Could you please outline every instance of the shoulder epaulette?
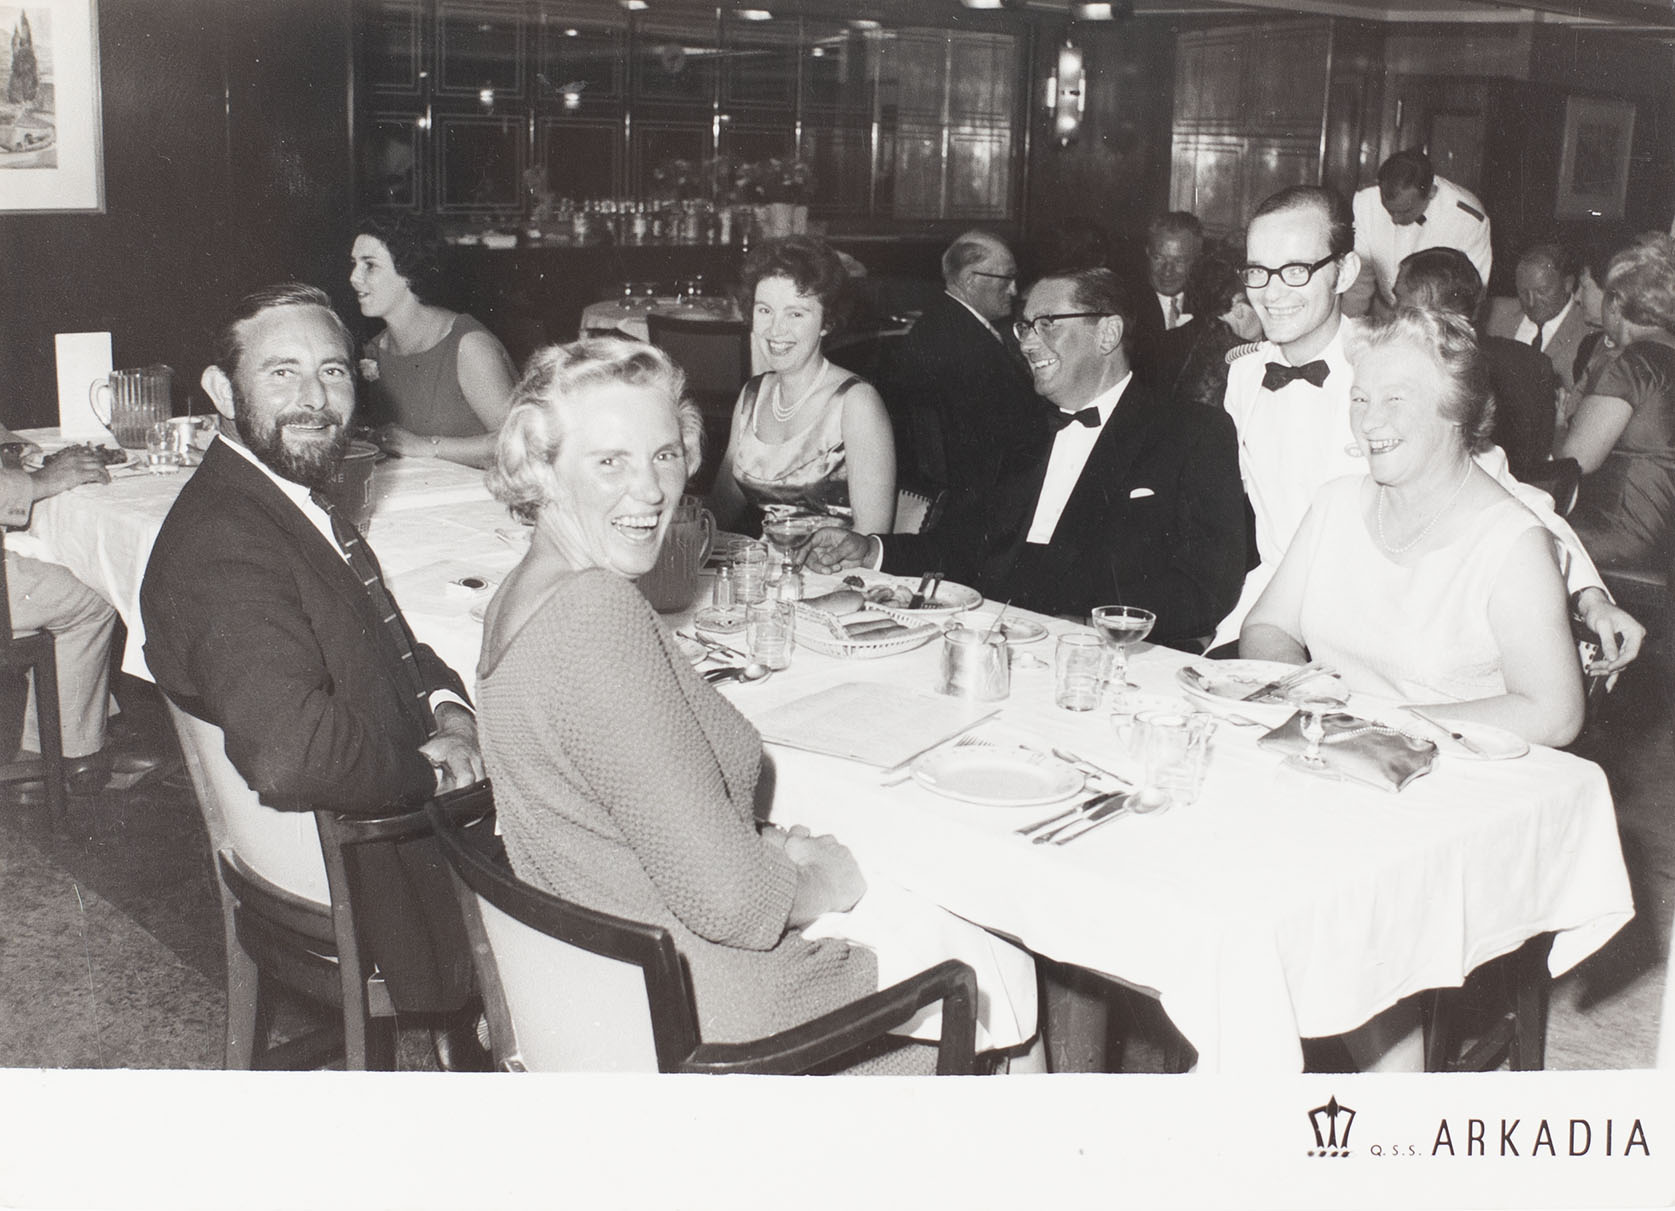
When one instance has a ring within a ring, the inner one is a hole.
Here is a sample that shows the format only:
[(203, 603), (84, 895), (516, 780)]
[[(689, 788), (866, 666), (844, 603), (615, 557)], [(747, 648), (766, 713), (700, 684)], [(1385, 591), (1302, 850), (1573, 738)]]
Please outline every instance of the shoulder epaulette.
[(1239, 359), (1250, 354), (1257, 352), (1260, 347), (1260, 342), (1248, 342), (1235, 346), (1225, 354), (1225, 363), (1230, 366)]
[(1477, 209), (1463, 201), (1457, 201), (1456, 204), (1458, 208), (1480, 222), (1486, 221), (1486, 215)]

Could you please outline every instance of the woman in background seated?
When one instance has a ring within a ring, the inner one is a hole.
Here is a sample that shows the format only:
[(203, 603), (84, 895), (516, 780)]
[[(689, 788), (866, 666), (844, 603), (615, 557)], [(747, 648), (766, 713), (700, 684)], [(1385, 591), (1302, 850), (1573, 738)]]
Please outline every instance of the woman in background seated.
[[(800, 932), (821, 916), (854, 908), (867, 886), (851, 854), (833, 838), (759, 825), (755, 810), (763, 747), (754, 727), (699, 675), (633, 581), (652, 568), (699, 450), (700, 415), (683, 393), (684, 377), (661, 349), (642, 343), (600, 338), (543, 350), (532, 356), (501, 434), (490, 489), (534, 529), (528, 554), (506, 578), (488, 608), (478, 677), (481, 739), (510, 861), (521, 879), (586, 906), (668, 929), (687, 963), (705, 1042), (748, 1041), (809, 1020), (873, 991), (879, 983), (876, 952), (823, 932), (819, 941)], [(1027, 989), (1027, 1019), (1003, 1046), (1034, 1034), (1035, 974), (1027, 955), (923, 903), (944, 926), (978, 934), (979, 945), (1010, 954), (1008, 987)], [(930, 1048), (892, 1046), (889, 1055), (913, 1068), (935, 1066)], [(985, 1022), (1009, 999), (991, 991), (983, 997)], [(916, 916), (890, 922), (904, 936), (926, 924)]]
[(1313, 657), (1336, 667), (1352, 690), (1438, 707), (1450, 718), (1488, 723), (1544, 745), (1567, 744), (1581, 727), (1583, 705), (1580, 666), (1569, 626), (1565, 591), (1549, 536), (1539, 520), (1472, 460), (1485, 447), (1493, 416), (1486, 366), (1467, 320), (1457, 315), (1404, 308), (1350, 344), (1352, 425), (1370, 474), (1335, 480), (1321, 489), (1273, 580), (1243, 625), (1240, 655), (1298, 663)]
[(823, 242), (813, 237), (793, 236), (759, 246), (745, 261), (743, 276), (750, 307), (755, 364), (768, 368), (745, 385), (735, 409), (728, 448), (719, 467), (711, 502), (721, 526), (745, 529), (765, 515), (825, 515), (840, 525), (871, 533), (889, 533), (894, 519), (896, 467), (890, 422), (878, 392), (859, 377), (827, 362), (821, 340), (834, 329), (847, 275), (840, 260)]
[(1580, 403), (1559, 443), (1558, 454), (1575, 458), (1584, 470), (1577, 505), (1569, 519), (1595, 562), (1603, 567), (1666, 567), (1675, 512), (1675, 241), (1664, 235), (1646, 235), (1611, 258), (1601, 310), (1605, 332), (1619, 350)]
[(384, 320), (385, 328), (366, 343), (362, 365), (369, 415), (377, 427), (376, 438), (385, 451), (406, 457), (441, 458), (472, 466), (485, 466), (491, 456), (517, 372), (502, 343), (473, 317), (434, 304), (440, 273), (440, 244), (431, 226), (409, 215), (369, 217), (361, 222), (353, 247), (350, 282), (364, 316)]

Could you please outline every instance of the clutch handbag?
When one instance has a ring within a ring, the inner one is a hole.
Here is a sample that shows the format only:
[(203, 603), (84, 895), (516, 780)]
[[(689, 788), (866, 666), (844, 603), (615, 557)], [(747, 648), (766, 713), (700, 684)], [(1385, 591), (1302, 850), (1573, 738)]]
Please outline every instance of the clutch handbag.
[[(1434, 742), (1343, 712), (1323, 713), (1324, 734), (1318, 754), (1329, 769), (1346, 779), (1391, 792), (1400, 791), (1416, 778), (1430, 771), (1438, 751)], [(1258, 739), (1259, 746), (1287, 754), (1304, 754), (1310, 747), (1302, 732), (1302, 712), (1297, 713)]]

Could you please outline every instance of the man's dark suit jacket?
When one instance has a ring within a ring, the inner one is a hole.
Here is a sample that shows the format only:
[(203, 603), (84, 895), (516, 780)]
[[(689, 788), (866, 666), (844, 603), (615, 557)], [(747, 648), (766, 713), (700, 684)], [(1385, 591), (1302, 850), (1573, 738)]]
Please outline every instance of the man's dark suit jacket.
[(897, 349), (881, 389), (903, 416), (904, 448), (898, 452), (898, 481), (905, 486), (948, 490), (948, 509), (956, 511), (972, 498), (989, 492), (1002, 473), (1015, 467), (1022, 451), (1025, 458), (1042, 437), (1041, 406), (1030, 373), (1020, 357), (956, 299), (944, 294), (926, 308)]
[(1513, 475), (1523, 481), (1553, 454), (1557, 398), (1561, 383), (1548, 356), (1530, 346), (1507, 338), (1487, 336), (1480, 339), (1480, 347), (1488, 364), (1495, 405), (1492, 438), (1506, 454)]
[[(146, 661), (157, 683), (180, 708), (223, 729), (228, 756), (265, 805), (281, 810), (379, 814), (394, 804), (415, 806), (433, 794), (436, 775), (419, 748), (430, 736), (424, 712), (411, 693), (396, 645), (359, 580), (331, 543), (270, 480), (221, 439), (213, 443), (172, 507), (153, 547), (141, 591)], [(469, 959), (440, 854), (429, 837), (363, 861), (367, 884), (382, 892), (359, 900), (373, 909), (368, 941), (402, 1008), (454, 1009), (469, 984)], [(414, 961), (394, 959), (393, 939), (411, 937), (411, 910), (441, 921), (436, 984), (422, 997), (409, 969)], [(414, 645), (425, 686), (465, 695), (465, 685), (428, 647)], [(419, 901), (398, 907), (403, 887)]]
[(902, 574), (937, 569), (956, 582), (971, 584), (992, 599), (1049, 614), (1084, 616), (1097, 604), (1139, 605), (1158, 614), (1153, 640), (1178, 645), (1208, 634), (1237, 601), (1245, 569), (1244, 507), (1234, 426), (1224, 411), (1163, 401), (1136, 379), (1130, 382), (1094, 447), (1048, 545), (1026, 543), (1052, 444), (1044, 441), (1030, 467), (999, 482), (985, 507), (948, 517), (941, 528), (927, 535), (894, 535), (884, 538), (884, 569)]

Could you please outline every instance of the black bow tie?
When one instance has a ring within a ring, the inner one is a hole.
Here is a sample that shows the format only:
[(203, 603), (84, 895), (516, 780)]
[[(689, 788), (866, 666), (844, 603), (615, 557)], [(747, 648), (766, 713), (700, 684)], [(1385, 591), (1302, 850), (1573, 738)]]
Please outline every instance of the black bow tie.
[(1422, 214), (1413, 219), (1414, 224), (1419, 225), (1424, 225), (1426, 221), (1426, 216)]
[(1096, 428), (1101, 424), (1098, 407), (1089, 406), (1071, 414), (1055, 407), (1048, 415), (1047, 422), (1050, 428), (1055, 432), (1063, 429), (1073, 422), (1079, 423), (1089, 428)]
[(1266, 390), (1275, 391), (1296, 380), (1303, 379), (1316, 388), (1321, 387), (1330, 373), (1330, 368), (1324, 360), (1317, 359), (1298, 367), (1270, 361), (1266, 365), (1261, 387)]

